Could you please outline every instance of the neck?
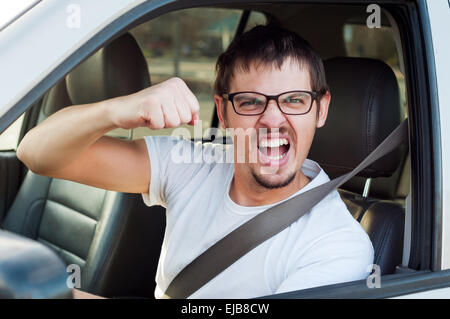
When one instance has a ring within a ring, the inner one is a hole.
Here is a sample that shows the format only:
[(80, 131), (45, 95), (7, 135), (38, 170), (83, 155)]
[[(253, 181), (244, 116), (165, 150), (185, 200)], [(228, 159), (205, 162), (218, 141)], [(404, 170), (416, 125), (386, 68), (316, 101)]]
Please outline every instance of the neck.
[(290, 184), (284, 187), (269, 189), (262, 186), (251, 176), (242, 176), (236, 169), (231, 184), (229, 194), (232, 200), (239, 205), (244, 206), (259, 206), (271, 204), (278, 202), (287, 198), (301, 189), (309, 183), (309, 179), (300, 169)]

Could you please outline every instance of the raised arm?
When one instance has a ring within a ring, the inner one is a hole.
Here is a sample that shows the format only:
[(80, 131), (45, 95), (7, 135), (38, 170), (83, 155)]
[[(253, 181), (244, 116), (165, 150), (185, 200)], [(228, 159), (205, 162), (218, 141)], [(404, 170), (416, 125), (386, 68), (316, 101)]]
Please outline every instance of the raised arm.
[(116, 128), (131, 129), (139, 127), (148, 127), (152, 129), (158, 129), (176, 127), (182, 124), (193, 124), (198, 119), (199, 105), (197, 99), (182, 80), (178, 78), (173, 78), (143, 90), (134, 94), (91, 104), (73, 106), (62, 109), (45, 120), (26, 134), (17, 150), (17, 157), (32, 171), (41, 175), (69, 180), (109, 190), (133, 193), (147, 193), (151, 177), (150, 164), (144, 139), (130, 141), (104, 136), (107, 132)]

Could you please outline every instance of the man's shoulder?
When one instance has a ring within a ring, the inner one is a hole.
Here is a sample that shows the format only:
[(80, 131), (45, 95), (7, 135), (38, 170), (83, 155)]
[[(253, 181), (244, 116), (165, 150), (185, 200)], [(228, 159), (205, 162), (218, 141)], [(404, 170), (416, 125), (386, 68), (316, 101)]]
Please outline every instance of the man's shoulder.
[(321, 226), (318, 227), (316, 236), (336, 240), (336, 242), (345, 242), (351, 245), (355, 248), (358, 247), (362, 250), (373, 253), (373, 247), (369, 237), (361, 225), (352, 215), (337, 190), (333, 190), (315, 209), (311, 222)]
[[(339, 191), (336, 189), (334, 189), (319, 202), (315, 205), (311, 211), (311, 218), (315, 220), (321, 220), (324, 227), (332, 229), (343, 228), (349, 228), (364, 232), (361, 226), (351, 213), (340, 195)], [(316, 221), (317, 223), (320, 221)]]

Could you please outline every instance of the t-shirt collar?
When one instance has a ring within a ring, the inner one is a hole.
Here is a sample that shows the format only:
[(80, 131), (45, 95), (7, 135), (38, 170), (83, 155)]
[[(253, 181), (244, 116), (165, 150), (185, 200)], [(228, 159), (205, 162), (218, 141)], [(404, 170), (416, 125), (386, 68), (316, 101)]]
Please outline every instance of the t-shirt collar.
[(226, 186), (225, 205), (231, 212), (242, 215), (256, 214), (261, 212), (281, 202), (289, 199), (297, 195), (306, 191), (329, 181), (330, 180), (328, 176), (319, 165), (319, 164), (311, 160), (306, 159), (303, 164), (301, 168), (302, 172), (310, 179), (310, 182), (301, 189), (287, 198), (279, 202), (271, 204), (259, 206), (242, 206), (236, 203), (231, 199), (229, 195), (229, 191), (232, 179), (234, 175), (234, 165), (229, 165), (231, 166)]

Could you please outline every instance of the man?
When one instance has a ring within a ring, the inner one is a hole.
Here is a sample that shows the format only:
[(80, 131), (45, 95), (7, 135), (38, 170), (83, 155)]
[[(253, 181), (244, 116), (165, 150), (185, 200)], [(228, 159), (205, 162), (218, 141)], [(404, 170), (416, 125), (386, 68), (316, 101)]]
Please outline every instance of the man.
[[(325, 124), (330, 98), (326, 83), (322, 62), (305, 41), (294, 33), (274, 26), (258, 26), (236, 38), (218, 59), (214, 98), (220, 123), (225, 128), (233, 128), (249, 134), (243, 143), (238, 143), (239, 134), (233, 136), (234, 142), (225, 152), (232, 151), (234, 162), (206, 161), (174, 161), (174, 147), (180, 145), (205, 154), (221, 152), (223, 145), (194, 143), (171, 137), (149, 137), (132, 141), (125, 141), (103, 136), (109, 131), (118, 127), (128, 129), (145, 126), (155, 130), (197, 123), (199, 108), (198, 101), (182, 80), (174, 78), (131, 95), (92, 104), (68, 107), (54, 114), (27, 134), (17, 149), (18, 156), (34, 173), (66, 179), (110, 190), (142, 194), (147, 205), (161, 204), (167, 208), (167, 226), (157, 271), (155, 296), (160, 299), (173, 278), (188, 264), (205, 250), (236, 228), (276, 203), (328, 181), (328, 177), (318, 164), (306, 159), (316, 130)], [(366, 278), (367, 268), (373, 261), (373, 249), (369, 238), (347, 209), (335, 190), (296, 222), (249, 252), (193, 294), (190, 298), (248, 298)], [(244, 149), (244, 160), (238, 160), (239, 147)], [(256, 161), (249, 160), (256, 153)]]

